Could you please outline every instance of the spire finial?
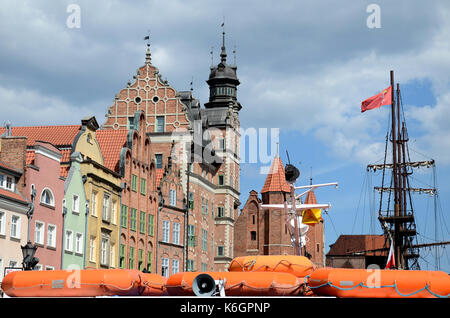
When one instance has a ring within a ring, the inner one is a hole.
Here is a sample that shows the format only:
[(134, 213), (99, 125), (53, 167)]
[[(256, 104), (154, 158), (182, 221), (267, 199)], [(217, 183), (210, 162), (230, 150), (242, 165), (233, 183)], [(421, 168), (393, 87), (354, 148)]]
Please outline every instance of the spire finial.
[(147, 64), (151, 64), (151, 60), (150, 43), (150, 30), (148, 30), (148, 35), (144, 37), (144, 40), (147, 40), (147, 46), (145, 62)]
[(223, 21), (221, 25), (222, 29), (222, 49), (220, 56), (221, 56), (221, 62), (224, 63), (226, 62), (226, 55), (227, 57), (225, 46), (225, 25), (224, 27), (225, 21), (225, 17), (223, 17)]
[(192, 76), (190, 84), (190, 90), (192, 93), (194, 89), (193, 86), (193, 76)]

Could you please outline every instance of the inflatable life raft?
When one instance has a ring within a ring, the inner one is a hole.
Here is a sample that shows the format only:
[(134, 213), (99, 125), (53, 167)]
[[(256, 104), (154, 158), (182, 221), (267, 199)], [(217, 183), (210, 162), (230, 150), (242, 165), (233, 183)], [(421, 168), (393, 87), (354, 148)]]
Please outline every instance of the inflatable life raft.
[(5, 276), (2, 282), (2, 289), (9, 297), (84, 297), (107, 296), (135, 296), (140, 295), (153, 296), (164, 295), (165, 278), (156, 274), (145, 274), (137, 270), (115, 269), (90, 269), (88, 270), (61, 270), (39, 271), (18, 271), (12, 272)]
[(268, 272), (205, 272), (201, 273), (195, 272), (181, 272), (172, 275), (167, 279), (166, 288), (169, 295), (174, 296), (210, 296), (214, 294), (217, 285), (214, 281), (221, 281), (225, 284), (223, 286), (226, 296), (293, 296), (303, 294), (304, 279), (300, 279), (293, 275), (288, 273)]
[(307, 284), (315, 294), (322, 296), (351, 297), (358, 298), (403, 298), (407, 297), (414, 298), (448, 298), (450, 295), (450, 277), (447, 273), (440, 271), (406, 270), (385, 270), (321, 268), (311, 273), (306, 279)]
[(301, 278), (305, 277), (313, 272), (314, 266), (312, 262), (307, 258), (302, 256), (286, 255), (256, 255), (254, 256), (247, 256), (237, 257), (232, 260), (228, 268), (228, 271), (233, 272), (279, 272), (288, 273)]

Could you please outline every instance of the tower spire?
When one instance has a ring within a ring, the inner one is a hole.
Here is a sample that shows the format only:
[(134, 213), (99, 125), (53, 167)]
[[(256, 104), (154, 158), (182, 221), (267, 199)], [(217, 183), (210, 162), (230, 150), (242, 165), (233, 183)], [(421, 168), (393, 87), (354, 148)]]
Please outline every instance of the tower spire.
[(224, 23), (225, 17), (221, 26), (223, 30), (222, 31), (222, 40), (221, 55), (220, 53), (221, 58), (221, 62), (224, 63), (226, 62), (226, 57), (227, 57), (225, 45), (225, 28)]

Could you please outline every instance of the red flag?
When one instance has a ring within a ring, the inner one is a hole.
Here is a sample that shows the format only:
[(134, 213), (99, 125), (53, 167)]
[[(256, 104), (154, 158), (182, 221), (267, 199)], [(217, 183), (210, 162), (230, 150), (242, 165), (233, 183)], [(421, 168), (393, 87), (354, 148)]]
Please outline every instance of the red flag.
[(394, 245), (392, 241), (392, 239), (390, 243), (390, 248), (388, 257), (386, 267), (385, 265), (385, 269), (389, 269), (394, 267), (395, 269), (396, 263), (395, 265), (394, 249)]
[(361, 103), (361, 112), (364, 112), (371, 109), (378, 108), (381, 106), (385, 105), (389, 105), (391, 104), (392, 92), (391, 86), (390, 86), (384, 90), (380, 93), (369, 98), (365, 100)]

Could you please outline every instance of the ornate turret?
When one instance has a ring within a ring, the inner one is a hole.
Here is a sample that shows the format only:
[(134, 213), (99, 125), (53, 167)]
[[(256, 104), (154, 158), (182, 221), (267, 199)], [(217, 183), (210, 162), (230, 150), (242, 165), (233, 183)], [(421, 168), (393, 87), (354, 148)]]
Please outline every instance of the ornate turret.
[(243, 107), (237, 101), (237, 87), (240, 83), (236, 75), (237, 65), (228, 65), (226, 61), (227, 57), (225, 43), (225, 33), (223, 30), (222, 35), (222, 44), (220, 56), (220, 63), (216, 66), (212, 66), (209, 78), (206, 82), (207, 82), (210, 88), (210, 93), (209, 102), (205, 104), (205, 108), (230, 107), (230, 105), (238, 110), (239, 110)]

